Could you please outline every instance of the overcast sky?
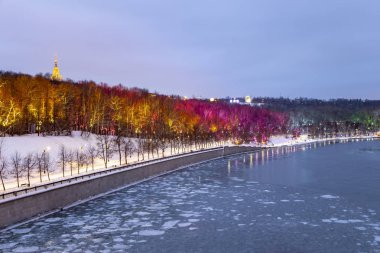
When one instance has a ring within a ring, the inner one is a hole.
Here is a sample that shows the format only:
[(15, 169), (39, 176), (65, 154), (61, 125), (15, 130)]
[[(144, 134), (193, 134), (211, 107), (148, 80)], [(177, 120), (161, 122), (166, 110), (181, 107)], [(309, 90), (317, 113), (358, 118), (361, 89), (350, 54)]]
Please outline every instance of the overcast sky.
[(61, 74), (66, 78), (77, 80), (91, 80), (108, 83), (112, 85), (120, 83), (129, 87), (135, 86), (166, 94), (209, 97), (242, 96), (249, 95), (253, 96), (335, 98), (359, 98), (380, 99), (380, 0), (374, 0), (185, 0), (110, 0), (106, 1), (86, 0), (32, 0), (0, 0), (0, 69), (32, 74), (52, 72), (54, 53), (58, 55)]

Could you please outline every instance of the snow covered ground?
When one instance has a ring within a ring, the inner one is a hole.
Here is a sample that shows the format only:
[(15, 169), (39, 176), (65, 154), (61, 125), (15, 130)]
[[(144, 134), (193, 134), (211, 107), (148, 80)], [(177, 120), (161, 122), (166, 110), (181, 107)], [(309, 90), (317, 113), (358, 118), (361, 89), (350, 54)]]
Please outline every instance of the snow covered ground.
[(8, 137), (0, 137), (4, 142), (3, 155), (9, 159), (16, 151), (20, 153), (21, 156), (24, 156), (30, 153), (43, 152), (44, 150), (49, 153), (52, 158), (56, 159), (58, 154), (59, 148), (62, 144), (68, 149), (75, 150), (83, 148), (90, 145), (96, 146), (96, 140), (94, 135), (91, 135), (87, 138), (83, 138), (80, 134), (80, 132), (73, 132), (72, 136), (46, 136), (46, 137), (34, 135), (28, 135)]
[(261, 145), (264, 147), (272, 147), (287, 146), (291, 146), (310, 143), (325, 141), (334, 141), (339, 140), (341, 141), (353, 139), (364, 139), (375, 138), (375, 135), (371, 135), (369, 136), (365, 135), (350, 137), (344, 137), (324, 138), (320, 138), (312, 139), (307, 137), (309, 136), (305, 135), (301, 135), (300, 137), (296, 138), (289, 137), (283, 136), (275, 136), (271, 137), (267, 145)]
[[(74, 131), (71, 136), (46, 136), (28, 135), (8, 137), (0, 137), (0, 142), (3, 141), (2, 153), (1, 155), (6, 159), (8, 164), (5, 181), (6, 192), (17, 189), (17, 182), (14, 175), (11, 174), (12, 167), (11, 163), (11, 159), (17, 151), (22, 158), (29, 154), (35, 155), (37, 153), (48, 152), (53, 165), (49, 175), (51, 181), (62, 179), (62, 169), (58, 163), (59, 151), (61, 146), (64, 146), (67, 151), (75, 152), (79, 150), (85, 152), (90, 146), (97, 147), (97, 136), (93, 134), (83, 134), (79, 131)], [(120, 165), (118, 153), (116, 151), (108, 163), (108, 168), (114, 167)], [(35, 186), (41, 184), (38, 171), (34, 170), (31, 179), (31, 186)], [(141, 154), (139, 159), (135, 151), (132, 156), (128, 156), (128, 164), (135, 163), (142, 160)], [(104, 169), (105, 167), (103, 160), (96, 157), (94, 169), (97, 170)], [(87, 166), (83, 166), (80, 170), (80, 174), (89, 173), (93, 172), (91, 164)], [(65, 178), (69, 178), (71, 173), (69, 164), (66, 164), (65, 174)], [(20, 184), (25, 184), (28, 182), (24, 172)], [(43, 176), (42, 184), (48, 182), (48, 176), (45, 172)], [(78, 172), (75, 161), (74, 163), (73, 176), (77, 176)], [(170, 147), (167, 147), (165, 151), (165, 157), (171, 155)], [(136, 148), (137, 146), (137, 139), (131, 139)], [(182, 153), (181, 149), (175, 151), (175, 154)], [(0, 192), (4, 192), (2, 186), (0, 181)], [(124, 154), (122, 157), (122, 165), (124, 165)], [(148, 157), (145, 152), (145, 162)], [(190, 148), (195, 151), (195, 146)], [(150, 155), (149, 159), (153, 159), (152, 155)], [(158, 155), (162, 156), (161, 151)], [(156, 153), (154, 158), (157, 158)]]

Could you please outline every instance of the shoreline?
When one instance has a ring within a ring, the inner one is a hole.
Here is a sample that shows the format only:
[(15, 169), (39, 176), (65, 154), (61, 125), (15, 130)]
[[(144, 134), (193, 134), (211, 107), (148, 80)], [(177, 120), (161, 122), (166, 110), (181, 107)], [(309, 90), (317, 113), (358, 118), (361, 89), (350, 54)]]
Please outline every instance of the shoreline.
[(374, 135), (365, 136), (361, 135), (361, 136), (340, 137), (323, 138), (319, 138), (313, 139), (307, 137), (305, 138), (300, 137), (299, 139), (285, 138), (281, 140), (285, 140), (286, 141), (269, 144), (258, 146), (256, 147), (264, 147), (268, 148), (275, 147), (292, 146), (296, 146), (306, 144), (329, 141), (342, 141), (359, 140), (363, 140), (367, 139), (376, 140), (380, 139), (380, 136)]

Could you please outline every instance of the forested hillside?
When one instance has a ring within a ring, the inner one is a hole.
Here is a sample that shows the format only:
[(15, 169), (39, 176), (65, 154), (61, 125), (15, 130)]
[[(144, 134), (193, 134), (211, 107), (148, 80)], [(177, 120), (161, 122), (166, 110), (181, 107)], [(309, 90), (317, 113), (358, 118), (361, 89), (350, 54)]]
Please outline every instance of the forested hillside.
[(345, 134), (366, 133), (380, 130), (380, 100), (341, 99), (324, 100), (303, 98), (294, 99), (280, 98), (255, 98), (254, 101), (263, 105), (262, 107), (271, 110), (287, 113), (290, 118), (290, 128), (299, 129), (312, 135), (318, 135), (344, 133)]
[(77, 130), (100, 134), (109, 134), (119, 136), (135, 137), (160, 141), (180, 140), (184, 142), (197, 142), (227, 140), (232, 140), (236, 142), (265, 141), (272, 135), (287, 132), (288, 117), (286, 112), (277, 112), (267, 109), (253, 107), (246, 105), (233, 105), (221, 102), (212, 102), (194, 99), (185, 100), (179, 97), (154, 94), (138, 88), (127, 88), (120, 85), (112, 86), (103, 83), (97, 84), (91, 81), (76, 82), (68, 80), (59, 82), (50, 80), (47, 75), (39, 75), (33, 76), (9, 72), (0, 72), (0, 131), (2, 135), (17, 135), (34, 133), (46, 135), (61, 135)]

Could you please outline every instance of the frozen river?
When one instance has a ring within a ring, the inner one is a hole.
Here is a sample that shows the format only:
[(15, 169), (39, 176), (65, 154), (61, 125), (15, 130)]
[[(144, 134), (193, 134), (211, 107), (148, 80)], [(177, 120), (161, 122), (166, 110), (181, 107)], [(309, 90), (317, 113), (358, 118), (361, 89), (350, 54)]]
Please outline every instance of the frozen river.
[(211, 161), (184, 169), (96, 199), (63, 211), (47, 216), (0, 233), (0, 252), (272, 252), (380, 252), (380, 141), (360, 141), (347, 143), (329, 143), (309, 144), (305, 146), (273, 149)]

